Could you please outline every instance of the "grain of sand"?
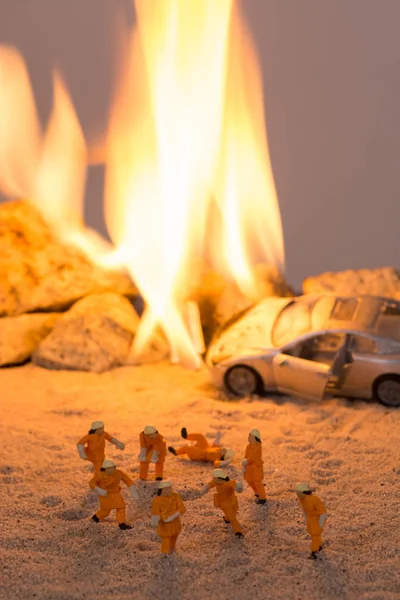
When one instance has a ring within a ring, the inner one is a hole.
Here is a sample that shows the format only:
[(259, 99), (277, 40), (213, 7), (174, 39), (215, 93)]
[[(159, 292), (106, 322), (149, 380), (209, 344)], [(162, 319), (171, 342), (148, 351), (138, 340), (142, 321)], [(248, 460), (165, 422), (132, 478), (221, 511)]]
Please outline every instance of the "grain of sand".
[[(319, 599), (352, 599), (379, 600), (400, 598), (400, 517), (399, 412), (376, 404), (333, 399), (318, 403), (277, 397), (229, 402), (218, 396), (204, 372), (191, 373), (166, 364), (124, 368), (101, 374), (47, 371), (30, 365), (0, 371), (0, 478), (2, 509), (0, 513), (1, 599), (79, 600), (112, 599), (175, 600)], [(212, 493), (200, 498), (199, 490), (210, 478), (211, 467), (168, 455), (165, 472), (187, 505), (176, 556), (162, 557), (158, 537), (150, 525), (150, 507), (156, 484), (139, 482), (140, 501), (134, 502), (124, 490), (128, 508), (128, 519), (134, 526), (131, 531), (120, 531), (113, 519), (97, 525), (89, 521), (97, 506), (97, 499), (89, 489), (90, 466), (77, 457), (76, 443), (95, 419), (104, 419), (107, 431), (127, 444), (124, 453), (109, 445), (108, 456), (135, 479), (138, 472), (138, 434), (145, 424), (154, 423), (170, 444), (179, 446), (181, 426), (213, 436), (220, 430), (225, 444), (237, 451), (229, 475), (240, 479), (240, 466), (249, 430), (256, 426), (262, 433), (268, 506), (256, 506), (248, 488), (239, 496), (241, 521), (245, 535), (243, 540), (236, 539), (213, 506)], [(308, 480), (327, 505), (330, 516), (325, 529), (326, 548), (317, 562), (308, 560), (310, 543), (296, 496), (290, 489), (298, 480)]]

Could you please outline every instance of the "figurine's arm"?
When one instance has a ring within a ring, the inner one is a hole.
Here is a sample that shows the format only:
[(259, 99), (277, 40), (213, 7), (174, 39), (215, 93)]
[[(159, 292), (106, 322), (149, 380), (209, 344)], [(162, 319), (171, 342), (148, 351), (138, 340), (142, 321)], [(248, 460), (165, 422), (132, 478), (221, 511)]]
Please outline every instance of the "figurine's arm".
[(161, 453), (162, 454), (165, 450), (166, 444), (163, 438), (160, 434), (158, 434), (158, 438), (156, 440), (152, 454), (150, 462), (155, 464), (158, 460)]
[(152, 507), (151, 525), (154, 527), (157, 527), (161, 518), (160, 515), (160, 506), (159, 499), (158, 497), (153, 500)]
[(215, 487), (215, 484), (213, 480), (212, 479), (209, 483), (204, 486), (200, 492), (201, 495), (203, 495), (207, 493), (211, 488)]
[(243, 491), (243, 484), (240, 482), (232, 482), (235, 483), (235, 488), (234, 488), (237, 493), (242, 493)]
[(319, 518), (319, 526), (322, 528), (324, 528), (324, 525), (326, 520), (328, 516), (328, 514), (327, 513), (323, 513)]
[(153, 450), (150, 461), (152, 463), (157, 463), (159, 456), (159, 452), (155, 450)]
[(213, 443), (213, 446), (219, 446), (221, 441), (222, 436), (222, 432), (219, 431), (217, 434)]
[(99, 496), (107, 497), (107, 491), (99, 487), (97, 484), (98, 483), (96, 477), (93, 477), (89, 482), (89, 487)]
[(124, 473), (122, 473), (121, 479), (126, 485), (129, 489), (131, 497), (136, 500), (139, 499), (139, 495), (137, 490), (132, 479)]
[(84, 444), (78, 443), (77, 446), (77, 450), (79, 455), (82, 460), (87, 460), (88, 457), (87, 456), (85, 452)]
[(85, 435), (78, 441), (77, 446), (78, 453), (81, 459), (86, 460), (87, 460), (87, 456), (85, 452), (85, 444), (87, 443), (88, 439), (88, 435)]
[(116, 448), (120, 450), (124, 450), (125, 449), (125, 445), (117, 439), (115, 437), (111, 437), (108, 433), (105, 433), (105, 438), (111, 443), (116, 446)]
[(322, 529), (328, 516), (326, 509), (322, 501), (318, 499), (316, 499), (317, 509), (319, 513), (319, 525)]
[(138, 456), (138, 458), (140, 462), (144, 462), (146, 459), (147, 453), (147, 449), (145, 439), (143, 433), (141, 433), (139, 437), (140, 441), (140, 453)]
[(182, 515), (186, 510), (184, 505), (180, 497), (178, 497), (177, 500), (177, 511), (165, 519), (163, 519), (165, 523), (167, 523), (171, 522)]

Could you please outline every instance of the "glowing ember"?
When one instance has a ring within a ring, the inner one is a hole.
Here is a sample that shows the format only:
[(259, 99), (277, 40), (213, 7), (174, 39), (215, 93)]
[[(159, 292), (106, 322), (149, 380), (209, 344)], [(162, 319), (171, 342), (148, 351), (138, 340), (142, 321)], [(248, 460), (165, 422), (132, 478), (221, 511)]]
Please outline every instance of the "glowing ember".
[(188, 367), (198, 367), (202, 343), (195, 322), (196, 307), (185, 303), (205, 263), (229, 279), (234, 279), (249, 299), (256, 293), (251, 268), (255, 262), (264, 261), (283, 267), (283, 246), (281, 222), (266, 140), (262, 88), (256, 56), (250, 37), (234, 0), (162, 0), (136, 0), (137, 25), (129, 39), (112, 108), (106, 146), (106, 218), (114, 249), (83, 226), (83, 201), (87, 162), (86, 144), (68, 93), (59, 76), (55, 74), (53, 112), (45, 135), (41, 132), (26, 68), (18, 53), (8, 48), (0, 48), (0, 189), (9, 196), (29, 197), (62, 240), (78, 245), (98, 263), (126, 265), (147, 304), (135, 341), (136, 352), (142, 351), (157, 326), (162, 328), (169, 342), (172, 357)]
[[(164, 329), (174, 355), (190, 367), (198, 363), (197, 353), (181, 314), (180, 307), (193, 276), (193, 266), (205, 255), (218, 270), (234, 277), (250, 298), (255, 287), (249, 267), (256, 258), (283, 265), (283, 249), (281, 222), (265, 136), (262, 90), (255, 52), (234, 0), (209, 1), (165, 0), (161, 3), (149, 0), (136, 0), (137, 27), (132, 36), (127, 64), (124, 69), (113, 109), (108, 141), (106, 211), (111, 238), (122, 251), (124, 260), (149, 307), (136, 338), (137, 350), (146, 342), (157, 323)], [(219, 207), (222, 220), (222, 241), (215, 229), (207, 230), (208, 218), (214, 202)]]

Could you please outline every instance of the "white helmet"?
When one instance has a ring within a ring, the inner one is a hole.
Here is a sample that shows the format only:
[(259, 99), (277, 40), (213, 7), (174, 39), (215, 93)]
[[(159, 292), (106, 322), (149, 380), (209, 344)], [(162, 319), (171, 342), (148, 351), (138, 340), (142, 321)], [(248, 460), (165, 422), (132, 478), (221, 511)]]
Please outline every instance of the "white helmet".
[(147, 425), (144, 429), (144, 434), (147, 435), (153, 434), (157, 432), (157, 431), (155, 427), (151, 425)]

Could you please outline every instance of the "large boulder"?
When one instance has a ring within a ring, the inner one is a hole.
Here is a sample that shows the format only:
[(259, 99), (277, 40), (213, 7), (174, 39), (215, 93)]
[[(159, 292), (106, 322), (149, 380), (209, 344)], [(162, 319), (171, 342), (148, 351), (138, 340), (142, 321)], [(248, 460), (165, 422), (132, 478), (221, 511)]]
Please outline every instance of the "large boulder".
[(130, 278), (125, 273), (106, 270), (92, 264), (84, 254), (75, 248), (63, 245), (54, 237), (49, 227), (35, 208), (27, 201), (13, 201), (0, 204), (0, 316), (8, 316), (37, 311), (57, 311), (66, 309), (78, 299), (87, 295), (104, 291), (113, 291), (123, 295), (134, 295), (136, 291)]
[(23, 363), (30, 359), (31, 356), (41, 341), (49, 335), (60, 315), (56, 313), (41, 313), (37, 314), (30, 314), (13, 317), (6, 317), (0, 318), (0, 366), (14, 365)]
[(314, 277), (310, 277), (304, 280), (302, 286), (304, 294), (309, 294), (332, 293), (339, 295), (346, 295), (369, 294), (394, 298), (400, 298), (400, 280), (399, 273), (394, 267), (383, 267), (374, 269), (347, 270), (340, 272), (326, 272)]
[(52, 332), (39, 345), (33, 355), (33, 362), (41, 366), (54, 369), (64, 369), (97, 372), (102, 372), (118, 366), (126, 364), (131, 348), (133, 339), (139, 325), (139, 318), (128, 299), (110, 292), (88, 296), (80, 300), (58, 320)]

